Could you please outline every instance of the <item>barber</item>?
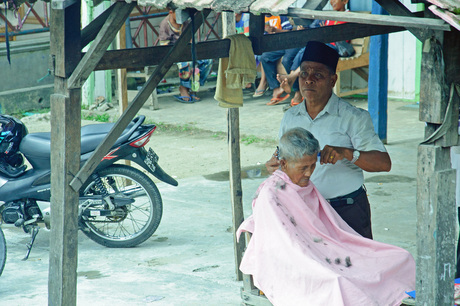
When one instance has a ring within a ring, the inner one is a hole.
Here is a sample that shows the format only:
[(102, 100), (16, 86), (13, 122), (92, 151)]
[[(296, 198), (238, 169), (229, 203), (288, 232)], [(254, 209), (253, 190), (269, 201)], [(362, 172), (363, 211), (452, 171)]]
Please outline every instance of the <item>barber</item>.
[[(391, 171), (391, 160), (383, 144), (375, 132), (370, 115), (367, 111), (353, 106), (333, 93), (333, 89), (337, 79), (336, 69), (339, 57), (335, 50), (320, 42), (310, 41), (306, 46), (301, 62), (299, 80), (300, 90), (303, 98), (303, 102), (291, 108), (285, 113), (280, 125), (279, 138), (287, 131), (295, 127), (301, 127), (310, 131), (318, 140), (322, 149), (319, 156), (316, 169), (312, 176), (311, 180), (322, 194), (343, 219), (356, 231), (363, 236), (372, 239), (371, 216), (371, 211), (365, 188), (363, 171), (374, 172)], [(267, 170), (271, 173), (280, 167), (276, 152), (266, 164)]]

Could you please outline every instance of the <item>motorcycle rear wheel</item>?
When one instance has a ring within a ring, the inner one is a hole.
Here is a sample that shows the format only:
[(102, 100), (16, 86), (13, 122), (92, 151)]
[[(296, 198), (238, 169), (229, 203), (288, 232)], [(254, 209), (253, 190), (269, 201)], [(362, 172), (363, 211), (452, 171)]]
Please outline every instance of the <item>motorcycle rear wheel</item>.
[[(132, 167), (124, 165), (114, 165), (97, 172), (110, 196), (120, 196), (129, 198), (134, 200), (134, 202), (126, 206), (117, 209), (122, 216), (81, 216), (81, 222), (83, 233), (92, 240), (107, 247), (120, 248), (134, 247), (151, 237), (158, 227), (160, 223), (162, 215), (162, 200), (159, 192), (155, 184), (150, 178), (140, 171)], [(100, 194), (95, 181), (91, 179), (81, 187), (81, 194), (86, 196)], [(107, 209), (106, 204), (102, 204), (98, 207), (93, 205), (92, 208)]]
[(7, 254), (7, 250), (6, 241), (2, 230), (0, 227), (0, 277), (2, 273), (6, 262)]

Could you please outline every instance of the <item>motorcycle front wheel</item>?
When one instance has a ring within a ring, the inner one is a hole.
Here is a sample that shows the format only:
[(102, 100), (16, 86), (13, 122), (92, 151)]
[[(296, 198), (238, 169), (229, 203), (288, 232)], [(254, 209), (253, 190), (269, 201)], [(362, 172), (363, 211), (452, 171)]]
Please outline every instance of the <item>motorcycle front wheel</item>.
[(6, 262), (7, 253), (7, 249), (6, 242), (3, 231), (2, 230), (0, 226), (0, 277), (2, 273)]
[[(133, 201), (130, 204), (115, 208), (116, 212), (113, 216), (82, 215), (80, 218), (80, 224), (85, 235), (94, 241), (104, 246), (116, 248), (122, 248), (133, 247), (147, 240), (156, 230), (160, 223), (162, 215), (162, 202), (160, 194), (155, 184), (150, 178), (140, 171), (132, 167), (124, 165), (114, 165), (97, 172), (106, 190), (111, 197), (120, 197)], [(82, 186), (81, 196), (101, 195), (97, 182), (91, 178)], [(91, 209), (108, 209), (107, 204), (103, 203), (98, 205), (91, 205)]]

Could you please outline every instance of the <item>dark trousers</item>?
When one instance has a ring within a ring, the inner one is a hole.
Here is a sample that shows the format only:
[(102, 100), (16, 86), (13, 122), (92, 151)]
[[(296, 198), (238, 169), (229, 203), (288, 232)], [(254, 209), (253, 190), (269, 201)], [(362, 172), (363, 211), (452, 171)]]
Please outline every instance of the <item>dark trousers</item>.
[(294, 59), (298, 52), (299, 48), (292, 48), (294, 49), (281, 50), (268, 52), (264, 52), (261, 56), (261, 61), (267, 80), (269, 86), (272, 90), (276, 88), (280, 87), (280, 83), (276, 79), (277, 70), (277, 66), (276, 62), (283, 56), (282, 63), (288, 73), (289, 73)]
[(336, 207), (333, 207), (346, 223), (362, 236), (373, 240), (371, 224), (371, 211), (369, 202), (365, 191), (360, 194), (354, 198), (354, 204), (347, 204)]

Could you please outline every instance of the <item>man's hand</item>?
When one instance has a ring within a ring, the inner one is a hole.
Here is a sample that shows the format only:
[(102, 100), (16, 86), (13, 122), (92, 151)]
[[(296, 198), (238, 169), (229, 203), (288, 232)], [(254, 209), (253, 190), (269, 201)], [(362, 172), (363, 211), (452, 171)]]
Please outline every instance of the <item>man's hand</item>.
[(326, 145), (321, 152), (321, 156), (320, 161), (321, 164), (335, 164), (336, 162), (345, 158), (349, 160), (351, 160), (353, 156), (353, 149), (345, 148), (341, 147), (337, 147)]
[(278, 168), (279, 170), (280, 163), (278, 159), (273, 155), (269, 161), (267, 161), (265, 165), (267, 170), (269, 174), (271, 174), (277, 170)]
[[(360, 156), (354, 164), (359, 167), (363, 170), (369, 172), (387, 172), (391, 170), (391, 160), (389, 154), (386, 152), (382, 152), (373, 150), (375, 151), (360, 151)], [(339, 147), (337, 147), (326, 145), (321, 152), (321, 156), (320, 160), (321, 164), (334, 164), (338, 161), (344, 159), (351, 161), (353, 158), (353, 153), (354, 149)]]

